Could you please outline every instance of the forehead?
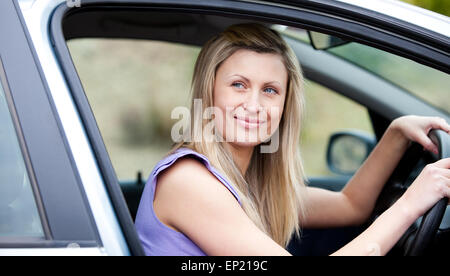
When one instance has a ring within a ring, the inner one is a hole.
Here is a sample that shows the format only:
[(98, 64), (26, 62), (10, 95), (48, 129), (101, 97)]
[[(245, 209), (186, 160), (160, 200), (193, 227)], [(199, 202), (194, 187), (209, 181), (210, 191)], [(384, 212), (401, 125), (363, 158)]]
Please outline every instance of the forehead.
[(242, 75), (249, 79), (269, 81), (278, 81), (282, 83), (287, 83), (287, 71), (282, 56), (276, 53), (260, 53), (245, 49), (240, 49), (227, 58), (220, 67), (218, 71), (223, 77), (227, 77), (236, 74)]

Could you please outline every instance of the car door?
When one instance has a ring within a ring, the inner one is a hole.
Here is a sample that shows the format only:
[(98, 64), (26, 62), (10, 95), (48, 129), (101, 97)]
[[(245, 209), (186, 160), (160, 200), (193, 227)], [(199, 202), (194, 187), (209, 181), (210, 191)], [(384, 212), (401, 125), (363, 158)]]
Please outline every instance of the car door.
[[(61, 165), (70, 165), (71, 173), (55, 167), (54, 169), (47, 168), (47, 174), (52, 173), (66, 177), (73, 177), (72, 181), (63, 181), (53, 178), (53, 182), (45, 181), (41, 185), (48, 185), (50, 193), (48, 200), (53, 200), (61, 205), (56, 204), (45, 208), (57, 214), (66, 207), (73, 212), (81, 212), (85, 210), (96, 239), (96, 253), (111, 255), (143, 255), (142, 250), (122, 194), (117, 184), (107, 181), (110, 175), (101, 173), (103, 163), (99, 162), (94, 152), (98, 153), (96, 148), (92, 146), (75, 104), (67, 88), (67, 82), (61, 70), (53, 48), (54, 44), (48, 30), (53, 18), (54, 11), (59, 5), (69, 8), (78, 7), (66, 1), (37, 1), (33, 2), (17, 0), (10, 0), (7, 4), (16, 11), (17, 20), (21, 25), (22, 33), (18, 32), (28, 44), (34, 66), (27, 66), (36, 71), (42, 83), (43, 93), (38, 95), (49, 101), (42, 107), (48, 107), (54, 119), (57, 133), (53, 133), (53, 139), (58, 138), (65, 151), (66, 161), (60, 157), (50, 159), (50, 161)], [(76, 207), (71, 205), (59, 193), (65, 193), (69, 196), (79, 196), (83, 206)], [(75, 236), (78, 232), (76, 227), (69, 229), (70, 225), (65, 219), (72, 216), (58, 216), (68, 233)], [(51, 135), (47, 132), (41, 133), (44, 129), (36, 122), (33, 127), (37, 134)], [(46, 126), (52, 126), (50, 122), (42, 121), (45, 116), (34, 116), (35, 120)], [(58, 143), (51, 139), (47, 139), (48, 147), (57, 148)], [(32, 97), (23, 100), (30, 106)], [(81, 226), (86, 225), (75, 220), (74, 222)], [(70, 189), (63, 185), (72, 185)], [(54, 185), (59, 189), (51, 189)], [(15, 43), (19, 45), (28, 45), (24, 44)], [(32, 138), (28, 141), (34, 142)], [(11, 47), (10, 52), (14, 52)]]
[[(384, 21), (382, 16), (374, 16), (358, 8), (332, 1), (317, 1), (289, 2), (293, 7), (269, 2), (231, 1), (126, 1), (109, 1), (107, 7), (100, 1), (85, 1), (79, 8), (71, 7), (61, 4), (55, 12), (51, 28), (52, 38), (59, 61), (68, 82), (69, 88), (94, 151), (100, 169), (107, 185), (117, 193), (118, 180), (94, 117), (66, 45), (66, 40), (74, 38), (91, 37), (142, 39), (164, 37), (165, 33), (156, 28), (154, 34), (148, 31), (152, 18), (144, 15), (148, 12), (197, 13), (210, 14), (276, 23), (284, 23), (336, 35), (354, 41), (379, 48), (417, 61), (448, 73), (449, 59), (442, 51), (447, 45), (439, 36), (413, 26), (406, 27), (403, 23), (391, 19)], [(363, 70), (350, 69), (350, 65), (345, 67), (349, 75), (337, 75), (331, 71), (325, 59), (313, 59), (313, 55), (304, 55), (299, 58), (305, 61), (310, 57), (310, 64), (304, 63), (306, 77), (368, 108), (374, 135), (379, 139), (392, 119), (409, 113), (410, 107), (419, 106), (418, 114), (426, 115), (444, 114), (408, 96), (403, 98), (406, 102), (398, 106), (389, 102), (394, 98), (379, 98), (379, 93), (388, 93), (394, 91), (393, 95), (400, 95), (396, 88), (385, 83), (381, 86), (374, 86), (366, 93), (359, 93), (361, 86), (354, 84), (354, 79), (360, 79), (350, 73), (356, 73), (364, 80), (372, 81)], [(333, 177), (311, 179), (315, 186), (338, 189), (349, 179)], [(186, 34), (180, 32), (183, 41), (195, 45), (201, 43), (195, 39), (195, 32)], [(311, 64), (322, 62), (321, 70), (316, 71), (319, 67)], [(354, 234), (344, 228), (343, 233)], [(415, 43), (416, 39), (422, 43)], [(331, 249), (327, 248), (322, 253)]]
[(79, 255), (102, 255), (102, 243), (100, 239), (75, 168), (71, 159), (70, 151), (67, 147), (51, 102), (34, 58), (33, 52), (25, 34), (20, 15), (14, 1), (0, 1), (0, 8), (0, 179), (0, 255), (58, 255), (62, 254)]

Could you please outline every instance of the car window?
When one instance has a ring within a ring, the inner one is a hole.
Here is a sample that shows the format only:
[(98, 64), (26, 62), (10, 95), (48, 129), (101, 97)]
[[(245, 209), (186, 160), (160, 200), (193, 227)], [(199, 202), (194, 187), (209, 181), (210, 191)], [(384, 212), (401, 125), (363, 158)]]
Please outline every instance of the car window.
[[(178, 106), (189, 106), (190, 97), (189, 92), (194, 63), (201, 48), (165, 42), (124, 39), (75, 39), (68, 41), (68, 46), (98, 124), (117, 175), (121, 182), (137, 179), (138, 175), (147, 177), (155, 165), (167, 152), (172, 144), (170, 135), (172, 126), (178, 121), (171, 118), (171, 111)], [(328, 140), (331, 134), (339, 130), (348, 129), (359, 129), (373, 135), (370, 120), (366, 109), (359, 105), (314, 82), (308, 81), (306, 85), (306, 118), (301, 140), (302, 158), (304, 159), (306, 174), (310, 176), (318, 176), (332, 175), (326, 164), (326, 152)]]
[[(450, 76), (443, 72), (402, 57), (369, 46), (354, 42), (330, 48), (325, 51), (335, 55), (371, 72), (392, 83), (402, 88), (406, 91), (450, 115), (450, 101), (445, 100), (448, 96), (448, 87), (450, 87)], [(311, 42), (305, 30), (296, 28), (274, 25), (273, 28), (287, 36), (296, 40), (310, 44)]]
[(374, 137), (374, 132), (367, 108), (315, 82), (307, 80), (305, 86), (305, 95), (306, 107), (303, 123), (300, 146), (305, 172), (308, 177), (316, 177), (331, 176), (335, 175), (328, 167), (326, 158), (329, 140), (332, 134), (341, 131), (358, 131)]
[(178, 106), (190, 106), (189, 90), (194, 64), (200, 48), (165, 42), (125, 39), (77, 39), (68, 41), (68, 46), (88, 99), (96, 119), (106, 147), (120, 182), (137, 179), (138, 174), (147, 177), (155, 165), (168, 151), (172, 145), (171, 134), (171, 127), (179, 120), (171, 119), (171, 111)]
[(14, 126), (11, 114), (9, 110), (4, 89), (0, 81), (0, 179), (0, 238), (11, 237), (44, 237), (44, 234), (41, 222), (29, 177)]
[(449, 114), (450, 114), (450, 100), (444, 100), (448, 98), (448, 87), (450, 87), (450, 77), (448, 74), (413, 61), (381, 50), (357, 43), (350, 43), (345, 45), (329, 49), (328, 51), (357, 65), (401, 87), (410, 93)]

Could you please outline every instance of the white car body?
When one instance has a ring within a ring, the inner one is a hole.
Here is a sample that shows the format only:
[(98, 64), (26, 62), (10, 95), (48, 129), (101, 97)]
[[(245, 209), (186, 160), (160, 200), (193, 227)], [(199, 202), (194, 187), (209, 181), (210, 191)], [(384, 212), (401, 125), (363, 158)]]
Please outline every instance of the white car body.
[[(130, 255), (130, 251), (122, 233), (120, 226), (97, 164), (89, 141), (76, 107), (73, 100), (60, 65), (55, 54), (49, 31), (49, 27), (52, 14), (57, 7), (65, 2), (72, 5), (78, 1), (54, 0), (17, 0), (30, 39), (42, 69), (43, 77), (47, 84), (53, 100), (77, 169), (102, 243), (102, 247), (86, 248), (80, 248), (75, 244), (71, 244), (69, 248), (0, 248), (0, 255)], [(450, 38), (450, 19), (445, 16), (397, 1), (389, 0), (337, 0), (337, 1), (362, 8), (372, 12), (385, 15), (420, 27), (443, 36)], [(247, 1), (263, 3), (265, 1)], [(267, 5), (277, 5), (272, 2)], [(79, 2), (83, 6), (83, 0)]]

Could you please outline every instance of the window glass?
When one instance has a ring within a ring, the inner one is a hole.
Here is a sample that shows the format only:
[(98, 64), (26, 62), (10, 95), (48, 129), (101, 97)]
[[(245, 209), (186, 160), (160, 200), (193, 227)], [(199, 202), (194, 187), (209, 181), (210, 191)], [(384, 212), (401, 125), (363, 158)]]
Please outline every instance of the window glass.
[[(450, 101), (447, 100), (448, 96), (448, 88), (450, 85), (450, 75), (440, 71), (405, 58), (368, 46), (358, 43), (352, 42), (343, 45), (330, 48), (327, 51), (339, 57), (355, 64), (395, 84), (415, 96), (423, 100), (433, 106), (449, 114), (450, 112)], [(293, 38), (301, 42), (310, 44), (311, 42), (305, 30), (301, 29), (274, 25), (273, 28), (289, 37)]]
[(43, 229), (41, 223), (29, 178), (16, 133), (6, 99), (2, 84), (0, 82), (0, 178), (0, 237), (10, 237), (14, 236), (23, 237), (44, 237)]
[(399, 56), (371, 47), (356, 43), (350, 43), (345, 45), (330, 49), (329, 51), (338, 56), (354, 63), (390, 81), (403, 88), (412, 94), (447, 113), (450, 113), (450, 100), (448, 100), (448, 87), (450, 87), (450, 75), (429, 67)]
[[(194, 64), (201, 48), (165, 42), (133, 40), (83, 39), (68, 40), (69, 49), (98, 124), (117, 175), (121, 182), (135, 179), (139, 170), (143, 177), (147, 177), (155, 165), (167, 152), (172, 144), (170, 136), (171, 127), (178, 121), (170, 118), (172, 109), (177, 106), (189, 106), (190, 97), (189, 92)], [(329, 137), (337, 130), (358, 129), (373, 135), (372, 129), (367, 109), (342, 96), (313, 82), (306, 82), (306, 118), (303, 128), (301, 143), (302, 155), (307, 176), (319, 176), (332, 175), (326, 164), (326, 151)]]
[(172, 146), (171, 128), (179, 119), (171, 119), (171, 111), (178, 106), (188, 107), (190, 103), (190, 83), (196, 58), (201, 48), (166, 42), (125, 39), (76, 39), (68, 41), (68, 46), (85, 91), (96, 119), (112, 163), (120, 182), (136, 179), (139, 171), (145, 179), (156, 164), (168, 151)]
[(305, 92), (306, 109), (304, 123), (302, 128), (301, 143), (300, 143), (305, 172), (308, 177), (315, 176), (329, 176), (334, 175), (328, 167), (326, 156), (330, 136), (339, 131), (355, 130), (364, 132), (370, 136), (375, 136), (367, 108), (321, 85), (311, 81), (306, 81)]

